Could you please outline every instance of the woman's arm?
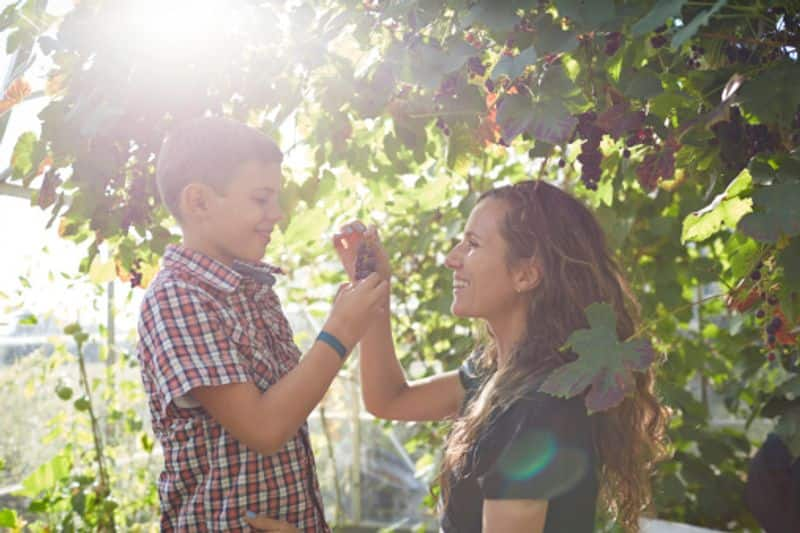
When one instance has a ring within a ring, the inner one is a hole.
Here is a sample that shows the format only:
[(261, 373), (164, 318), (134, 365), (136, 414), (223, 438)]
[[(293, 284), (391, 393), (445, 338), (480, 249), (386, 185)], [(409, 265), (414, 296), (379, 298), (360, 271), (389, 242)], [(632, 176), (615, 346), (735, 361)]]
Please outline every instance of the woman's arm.
[(361, 343), (360, 360), (362, 393), (366, 409), (375, 416), (386, 419), (412, 421), (424, 421), (439, 420), (457, 415), (464, 399), (465, 392), (457, 371), (452, 371), (409, 383), (407, 382), (402, 369), (396, 357), (387, 305), (381, 316), (376, 318), (372, 326), (362, 338)]
[(485, 499), (483, 505), (483, 514), (482, 533), (517, 533), (523, 531), (531, 533), (543, 533), (547, 512), (548, 500), (531, 500), (527, 499), (507, 500), (495, 500)]
[[(410, 383), (408, 383), (396, 356), (390, 321), (390, 303), (388, 295), (383, 308), (361, 340), (360, 347), (360, 360), (362, 393), (366, 409), (377, 417), (396, 420), (417, 421), (439, 420), (457, 415), (464, 398), (464, 390), (457, 372), (453, 371)], [(357, 252), (362, 241), (366, 241), (371, 248), (375, 269), (382, 278), (388, 281), (392, 275), (387, 254), (381, 244), (374, 226), (368, 229), (359, 221), (344, 226), (334, 237), (334, 245), (344, 267), (351, 279), (356, 275), (356, 262)]]

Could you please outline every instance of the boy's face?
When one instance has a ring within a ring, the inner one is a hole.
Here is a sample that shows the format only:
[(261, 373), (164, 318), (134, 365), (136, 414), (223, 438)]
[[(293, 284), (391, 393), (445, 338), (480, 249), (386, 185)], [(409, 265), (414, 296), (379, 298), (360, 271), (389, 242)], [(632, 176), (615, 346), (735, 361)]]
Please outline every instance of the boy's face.
[(282, 176), (279, 162), (266, 164), (255, 161), (248, 161), (240, 166), (223, 193), (213, 193), (209, 199), (207, 216), (204, 221), (204, 234), (206, 253), (229, 265), (236, 259), (251, 262), (260, 261), (263, 257), (273, 228), (284, 216), (278, 201), (282, 183)]

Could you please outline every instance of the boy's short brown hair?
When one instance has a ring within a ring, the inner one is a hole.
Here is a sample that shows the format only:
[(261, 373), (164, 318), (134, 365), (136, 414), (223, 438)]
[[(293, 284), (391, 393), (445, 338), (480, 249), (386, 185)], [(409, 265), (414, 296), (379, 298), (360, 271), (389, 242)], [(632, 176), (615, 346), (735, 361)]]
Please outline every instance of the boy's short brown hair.
[(170, 131), (163, 142), (158, 157), (156, 172), (156, 179), (161, 200), (176, 219), (180, 220), (179, 205), (179, 196), (184, 187), (191, 183), (205, 183), (221, 193), (242, 164), (251, 161), (280, 164), (283, 156), (277, 144), (262, 133), (255, 129), (230, 119), (218, 117), (203, 117), (184, 122)]

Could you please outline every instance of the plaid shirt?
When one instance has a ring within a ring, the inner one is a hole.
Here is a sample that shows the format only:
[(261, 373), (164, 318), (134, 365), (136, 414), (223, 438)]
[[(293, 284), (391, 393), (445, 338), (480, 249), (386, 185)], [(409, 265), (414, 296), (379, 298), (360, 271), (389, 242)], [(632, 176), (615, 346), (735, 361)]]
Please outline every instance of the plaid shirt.
[(195, 387), (251, 382), (264, 392), (297, 365), (300, 354), (272, 286), (277, 269), (264, 264), (236, 264), (233, 269), (207, 256), (182, 247), (170, 246), (164, 255), (163, 267), (150, 286), (143, 300), (139, 324), (138, 355), (155, 433), (164, 449), (164, 468), (158, 482), (162, 514), (161, 531), (250, 531), (244, 519), (248, 510), (295, 524), (301, 531), (328, 532), (306, 423), (277, 453), (266, 457), (238, 441), (187, 394)]

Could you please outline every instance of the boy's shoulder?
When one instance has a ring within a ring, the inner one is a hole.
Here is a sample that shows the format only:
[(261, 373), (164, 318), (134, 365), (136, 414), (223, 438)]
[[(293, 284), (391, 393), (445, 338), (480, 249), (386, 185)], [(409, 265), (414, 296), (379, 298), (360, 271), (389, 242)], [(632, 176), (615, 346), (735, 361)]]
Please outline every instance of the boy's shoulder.
[(213, 288), (209, 287), (191, 273), (168, 267), (162, 267), (153, 279), (145, 291), (139, 310), (140, 326), (146, 329), (153, 316), (160, 316), (166, 314), (180, 314), (182, 309), (190, 309), (193, 313), (205, 309), (209, 306), (218, 307), (223, 306), (218, 295), (214, 294)]

